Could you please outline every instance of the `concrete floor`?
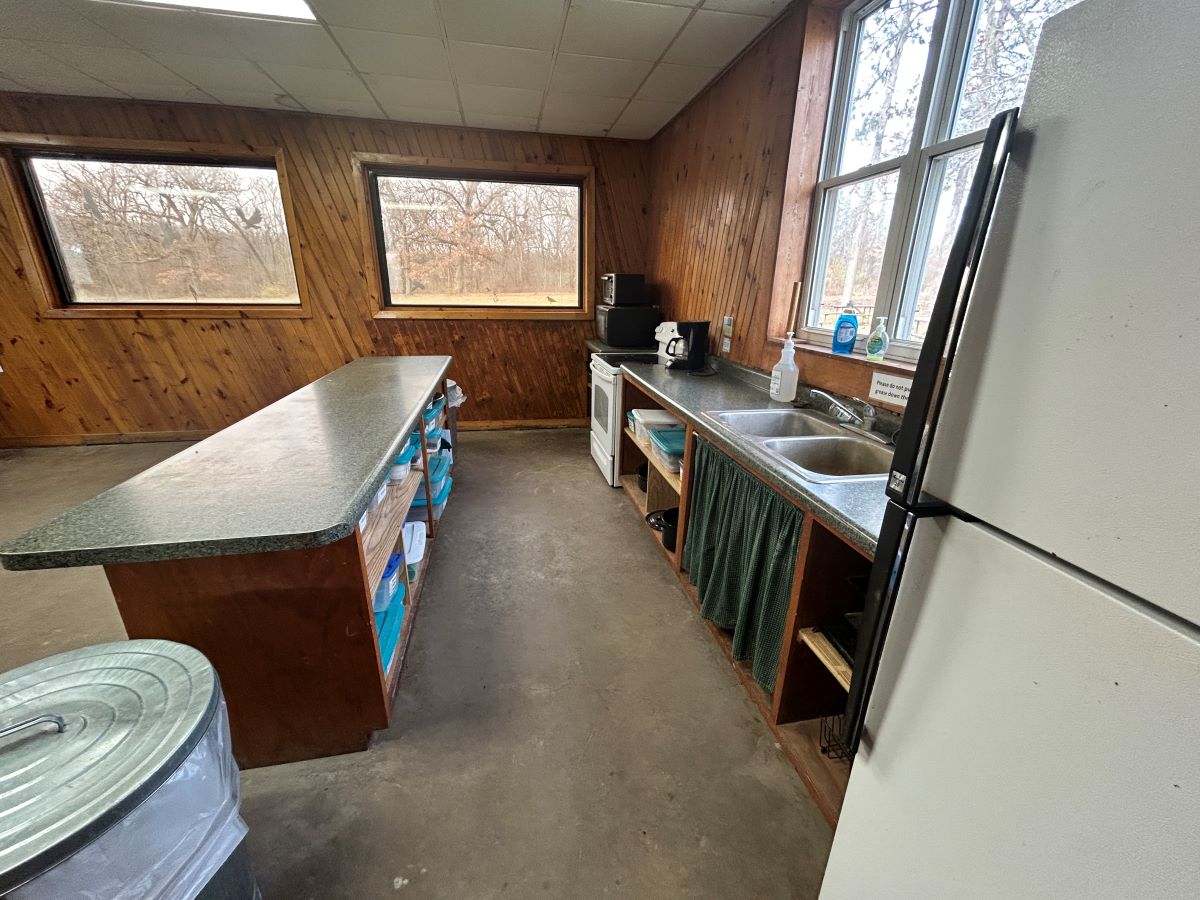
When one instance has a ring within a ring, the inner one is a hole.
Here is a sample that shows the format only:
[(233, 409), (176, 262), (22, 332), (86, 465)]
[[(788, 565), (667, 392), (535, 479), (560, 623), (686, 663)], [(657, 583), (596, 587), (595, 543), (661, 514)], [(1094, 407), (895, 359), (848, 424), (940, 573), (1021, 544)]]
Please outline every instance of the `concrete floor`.
[[(581, 431), (464, 433), (454, 492), (444, 517), (396, 705), (393, 728), (380, 734), (368, 752), (243, 772), (243, 809), (260, 884), (266, 898), (714, 897), (815, 897), (832, 835), (621, 491), (604, 486), (588, 455), (587, 434)], [(0, 671), (61, 650), (125, 636), (100, 569), (0, 574)], [(14, 534), (177, 451), (182, 445), (158, 444), (0, 452), (0, 538)]]

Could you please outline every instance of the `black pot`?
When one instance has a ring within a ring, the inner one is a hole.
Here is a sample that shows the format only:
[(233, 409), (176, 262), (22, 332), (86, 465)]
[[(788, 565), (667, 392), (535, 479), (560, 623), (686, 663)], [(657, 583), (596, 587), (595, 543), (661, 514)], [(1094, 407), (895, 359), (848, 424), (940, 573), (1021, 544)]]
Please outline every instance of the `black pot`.
[(662, 543), (667, 550), (673, 552), (676, 547), (679, 512), (678, 507), (651, 512), (646, 517), (646, 522), (651, 528), (662, 533)]
[(637, 482), (640, 492), (641, 490), (644, 494), (647, 490), (648, 463), (644, 463), (639, 466), (636, 473), (637, 477)]

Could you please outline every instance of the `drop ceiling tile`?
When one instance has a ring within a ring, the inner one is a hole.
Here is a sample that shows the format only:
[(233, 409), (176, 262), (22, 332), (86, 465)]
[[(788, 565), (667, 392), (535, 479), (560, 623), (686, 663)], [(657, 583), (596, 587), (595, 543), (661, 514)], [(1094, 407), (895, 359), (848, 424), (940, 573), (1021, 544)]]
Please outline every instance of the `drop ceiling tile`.
[(548, 51), (524, 49), (484, 44), (476, 44), (452, 41), (450, 45), (451, 65), (458, 83), (463, 83), (543, 90), (550, 72), (552, 54)]
[(573, 0), (560, 46), (565, 52), (614, 58), (657, 60), (689, 15), (687, 8), (621, 0)]
[(467, 112), (465, 116), (467, 125), (473, 127), (519, 131), (535, 131), (537, 124), (536, 117), (513, 116)]
[(662, 5), (670, 5), (689, 8), (697, 7), (701, 5), (702, 0), (634, 0), (634, 2), (651, 3)]
[(663, 101), (674, 101), (686, 103), (711, 81), (722, 70), (715, 68), (687, 66), (665, 63), (660, 63), (654, 69), (636, 95), (639, 99)]
[(393, 108), (426, 108), (451, 110), (458, 116), (458, 99), (452, 82), (390, 75), (365, 75), (364, 80), (371, 91), (387, 111)]
[(96, 48), (44, 42), (28, 42), (30, 46), (92, 77), (113, 85), (121, 85), (124, 91), (130, 86), (144, 85), (148, 88), (161, 85), (178, 88), (187, 85), (185, 81), (139, 50), (128, 48)]
[(26, 40), (39, 40), (91, 46), (116, 47), (129, 46), (123, 39), (85, 17), (86, 12), (95, 5), (91, 0), (0, 0), (0, 22), (5, 37)]
[[(482, 85), (460, 85), (459, 90), (464, 112), (514, 117), (531, 117), (536, 120), (543, 96), (540, 92), (513, 88)], [(468, 125), (471, 118), (468, 114)]]
[(212, 96), (185, 82), (138, 81), (127, 83), (116, 81), (109, 82), (113, 87), (141, 100), (152, 101), (212, 103), (216, 100)]
[(376, 31), (434, 37), (440, 37), (440, 29), (434, 0), (352, 0), (308, 0), (309, 6), (319, 18), (327, 24)]
[(232, 27), (233, 39), (246, 58), (258, 62), (271, 62), (329, 68), (346, 67), (346, 59), (321, 24), (256, 20), (242, 18)]
[(246, 58), (233, 39), (235, 29), (245, 20), (232, 17), (184, 10), (133, 6), (124, 4), (89, 2), (85, 14), (86, 18), (139, 49), (161, 53), (178, 53), (221, 58)]
[(125, 93), (103, 83), (20, 41), (0, 39), (0, 76), (15, 80), (32, 92), (51, 94), (65, 94), (104, 97), (125, 97)]
[(595, 123), (612, 123), (625, 107), (627, 100), (622, 98), (601, 97), (583, 94), (565, 93), (547, 93), (542, 110), (543, 118), (548, 117)]
[(632, 130), (639, 133), (628, 135), (651, 137), (676, 114), (681, 107), (680, 103), (633, 99), (617, 121), (613, 132), (619, 130), (623, 132)]
[(391, 106), (386, 103), (382, 103), (389, 119), (398, 122), (459, 126), (463, 125), (462, 116), (458, 110), (440, 110), (399, 106)]
[(182, 54), (163, 54), (149, 53), (152, 58), (184, 79), (209, 93), (219, 93), (223, 91), (246, 94), (256, 92), (271, 94), (279, 91), (277, 85), (254, 64), (246, 60), (220, 59)]
[(259, 109), (289, 111), (303, 111), (303, 106), (294, 98), (282, 92), (278, 87), (274, 87), (273, 91), (254, 91), (244, 92), (233, 90), (214, 91), (210, 90), (224, 105), (235, 107), (246, 107)]
[(637, 60), (615, 59), (563, 53), (557, 55), (550, 83), (550, 91), (568, 92), (627, 98), (633, 95), (653, 66), (653, 62)]
[(356, 74), (347, 70), (315, 68), (305, 66), (264, 63), (263, 70), (287, 92), (299, 99), (306, 107), (311, 106), (309, 100), (340, 101), (363, 103), (372, 103), (371, 96), (366, 87)]
[(698, 66), (723, 67), (753, 40), (768, 25), (768, 20), (760, 17), (720, 12), (710, 12), (701, 8), (694, 16), (663, 58), (664, 62)]
[(645, 140), (652, 138), (656, 134), (658, 129), (654, 127), (645, 125), (625, 125), (617, 124), (610, 129), (607, 136), (616, 139)]
[(791, 0), (706, 0), (704, 10), (722, 11), (769, 17), (773, 17), (784, 10)]
[(543, 0), (534, 4), (526, 0), (492, 0), (482, 3), (477, 0), (439, 0), (448, 37), (453, 40), (535, 49), (552, 50), (556, 45), (562, 26), (562, 18), (567, 5), (565, 0)]
[(441, 40), (424, 37), (393, 34), (335, 27), (332, 31), (355, 66), (364, 73), (401, 75), (447, 81), (451, 76), (446, 51)]
[(601, 137), (606, 136), (609, 124), (600, 124), (576, 121), (568, 118), (553, 118), (542, 115), (538, 131), (544, 133), (566, 134)]
[(383, 119), (384, 115), (377, 104), (372, 100), (368, 99), (363, 101), (328, 99), (316, 99), (306, 98), (302, 101), (310, 112), (321, 114)]

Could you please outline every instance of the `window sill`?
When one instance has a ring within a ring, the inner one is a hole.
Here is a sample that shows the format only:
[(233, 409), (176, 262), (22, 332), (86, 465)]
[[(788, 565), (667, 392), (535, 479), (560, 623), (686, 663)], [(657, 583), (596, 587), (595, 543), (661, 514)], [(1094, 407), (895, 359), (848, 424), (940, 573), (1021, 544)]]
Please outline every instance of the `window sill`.
[[(850, 354), (835, 354), (830, 347), (817, 344), (796, 341), (796, 351), (820, 358), (842, 361), (848, 364), (907, 375), (912, 375), (917, 369), (916, 363), (897, 359), (886, 359), (882, 361), (872, 361), (867, 359), (865, 355), (857, 352)], [(768, 344), (782, 348), (785, 339), (776, 337), (768, 337)]]
[(148, 306), (78, 306), (45, 308), (39, 312), (42, 319), (195, 319), (202, 318), (225, 319), (298, 319), (311, 318), (311, 313), (302, 306), (267, 306), (257, 307), (235, 306), (184, 306), (178, 307)]
[(591, 310), (574, 308), (566, 310), (547, 310), (532, 308), (498, 308), (494, 309), (474, 307), (389, 307), (374, 312), (373, 319), (429, 319), (452, 320), (532, 320), (555, 321), (580, 321), (593, 319)]

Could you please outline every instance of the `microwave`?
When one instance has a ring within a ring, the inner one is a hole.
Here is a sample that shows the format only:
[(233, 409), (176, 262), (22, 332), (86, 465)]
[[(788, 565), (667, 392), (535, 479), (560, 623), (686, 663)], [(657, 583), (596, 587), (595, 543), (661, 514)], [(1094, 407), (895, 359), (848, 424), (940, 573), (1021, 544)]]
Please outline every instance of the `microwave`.
[(643, 274), (625, 274), (612, 273), (602, 275), (602, 303), (614, 306), (646, 306), (651, 304), (651, 299), (645, 287), (645, 279)]

